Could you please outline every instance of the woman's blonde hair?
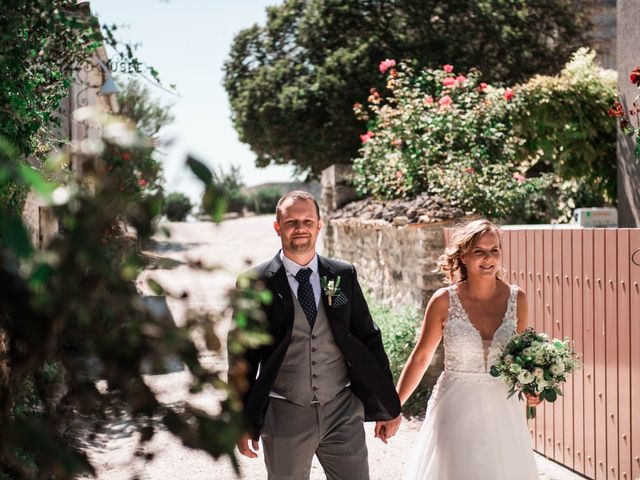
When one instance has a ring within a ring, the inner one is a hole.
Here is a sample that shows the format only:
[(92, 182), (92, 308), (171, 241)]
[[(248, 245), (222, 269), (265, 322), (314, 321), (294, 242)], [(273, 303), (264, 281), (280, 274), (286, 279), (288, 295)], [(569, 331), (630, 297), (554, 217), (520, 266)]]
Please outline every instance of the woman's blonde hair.
[[(441, 255), (437, 261), (437, 271), (445, 275), (450, 284), (467, 279), (467, 269), (462, 260), (462, 256), (474, 248), (481, 237), (488, 232), (493, 232), (497, 234), (500, 240), (500, 247), (502, 250), (502, 231), (497, 225), (490, 221), (483, 218), (472, 220), (457, 226), (443, 255)], [(497, 276), (500, 279), (502, 275), (501, 269), (498, 269)]]

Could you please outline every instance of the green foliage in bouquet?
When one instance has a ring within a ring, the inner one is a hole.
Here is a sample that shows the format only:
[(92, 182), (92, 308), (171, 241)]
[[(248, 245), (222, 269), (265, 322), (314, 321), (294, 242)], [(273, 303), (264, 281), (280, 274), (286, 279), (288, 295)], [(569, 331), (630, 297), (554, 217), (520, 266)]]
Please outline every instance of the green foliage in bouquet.
[[(527, 394), (535, 396), (539, 395), (541, 400), (553, 402), (562, 394), (560, 387), (567, 379), (567, 375), (581, 366), (571, 344), (567, 338), (563, 341), (555, 339), (550, 340), (546, 334), (537, 332), (531, 327), (522, 333), (515, 336), (504, 346), (499, 358), (499, 362), (490, 368), (490, 374), (495, 377), (501, 377), (509, 389), (509, 398), (517, 393), (520, 399)], [(536, 409), (528, 409), (528, 415), (531, 419)]]
[[(399, 309), (386, 307), (374, 300), (369, 302), (372, 317), (381, 330), (384, 347), (390, 363), (390, 369), (396, 384), (410, 354), (418, 339), (421, 319), (417, 310), (407, 307)], [(403, 414), (408, 417), (424, 415), (430, 391), (425, 385), (420, 384), (412, 395), (403, 406)]]

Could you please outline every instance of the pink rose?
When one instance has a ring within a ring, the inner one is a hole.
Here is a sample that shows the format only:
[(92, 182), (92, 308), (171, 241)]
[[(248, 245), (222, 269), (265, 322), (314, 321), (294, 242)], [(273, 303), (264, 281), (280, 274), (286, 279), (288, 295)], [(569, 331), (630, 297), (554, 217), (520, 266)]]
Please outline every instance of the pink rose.
[(465, 170), (465, 172), (469, 174), (473, 174), (477, 172), (476, 171), (473, 167), (467, 167)]
[(443, 107), (447, 107), (451, 105), (452, 103), (452, 98), (448, 95), (444, 95), (439, 101), (439, 105)]
[(366, 143), (367, 142), (374, 136), (373, 132), (369, 131), (368, 131), (364, 134), (359, 136), (362, 143)]
[(454, 78), (450, 77), (446, 77), (442, 82), (445, 87), (449, 87), (454, 85), (456, 82), (456, 80)]
[(396, 66), (396, 64), (395, 60), (391, 59), (386, 59), (379, 63), (379, 71), (384, 74), (388, 69)]
[(514, 93), (512, 89), (511, 88), (507, 88), (504, 93), (504, 98), (508, 101), (512, 99), (514, 95)]
[(397, 172), (396, 170), (396, 178), (399, 180), (403, 178), (403, 172), (398, 170)]
[(147, 181), (143, 178), (142, 178), (138, 181), (138, 185), (143, 188), (147, 185)]
[(447, 73), (449, 73), (453, 72), (454, 68), (453, 65), (447, 64), (443, 66), (443, 70)]
[(455, 80), (460, 83), (462, 83), (466, 81), (468, 79), (463, 75), (458, 75)]
[(484, 82), (481, 82), (478, 87), (477, 89), (479, 92), (483, 92), (488, 86), (488, 84)]
[(526, 181), (526, 179), (522, 174), (518, 173), (514, 173), (512, 177), (520, 183), (522, 183)]
[(423, 103), (427, 106), (432, 105), (434, 102), (434, 98), (428, 95), (423, 99)]

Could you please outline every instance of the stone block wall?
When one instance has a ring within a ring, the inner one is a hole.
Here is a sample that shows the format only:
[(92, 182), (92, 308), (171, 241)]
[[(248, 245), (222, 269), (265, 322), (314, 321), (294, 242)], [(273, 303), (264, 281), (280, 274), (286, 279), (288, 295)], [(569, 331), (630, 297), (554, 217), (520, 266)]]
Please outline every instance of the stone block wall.
[(362, 220), (355, 218), (329, 220), (324, 237), (324, 244), (327, 255), (353, 263), (357, 269), (360, 282), (373, 298), (389, 306), (400, 305), (414, 306), (420, 309), (425, 307), (434, 291), (443, 286), (442, 276), (434, 272), (436, 261), (444, 249), (444, 228), (451, 223), (445, 222), (434, 224), (414, 224), (403, 226), (398, 226), (379, 220)]

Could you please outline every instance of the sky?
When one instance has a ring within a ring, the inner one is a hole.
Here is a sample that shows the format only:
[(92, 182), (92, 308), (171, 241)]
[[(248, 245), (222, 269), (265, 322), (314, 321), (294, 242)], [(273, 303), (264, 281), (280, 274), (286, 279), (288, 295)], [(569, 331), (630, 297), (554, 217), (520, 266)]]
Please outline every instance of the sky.
[(255, 156), (247, 145), (240, 142), (231, 121), (228, 98), (222, 85), (223, 77), (222, 68), (236, 33), (256, 23), (264, 25), (266, 17), (265, 7), (281, 2), (273, 0), (91, 0), (91, 11), (104, 23), (122, 26), (116, 33), (119, 40), (142, 44), (136, 52), (139, 59), (156, 68), (164, 85), (176, 84), (178, 97), (152, 87), (161, 101), (174, 103), (175, 123), (161, 132), (163, 139), (173, 141), (170, 147), (165, 148), (166, 155), (163, 160), (167, 192), (181, 191), (197, 202), (202, 190), (201, 184), (184, 165), (188, 153), (210, 166), (227, 168), (231, 165), (240, 165), (244, 181), (248, 186), (274, 181), (289, 181), (293, 175), (293, 168), (285, 166), (255, 168)]

